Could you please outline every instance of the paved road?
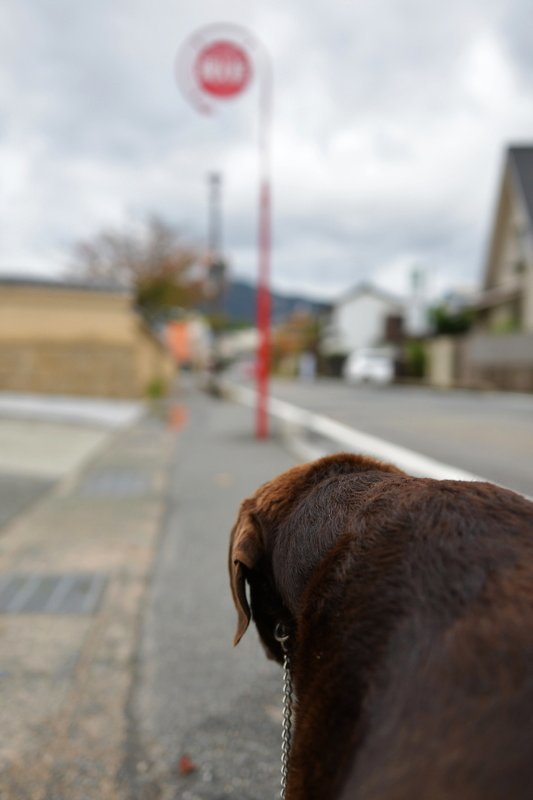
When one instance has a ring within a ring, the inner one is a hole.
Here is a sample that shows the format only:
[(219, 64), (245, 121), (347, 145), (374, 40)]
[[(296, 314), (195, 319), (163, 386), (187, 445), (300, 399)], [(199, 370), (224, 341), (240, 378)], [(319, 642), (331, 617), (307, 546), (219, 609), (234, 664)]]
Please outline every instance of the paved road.
[(337, 381), (321, 381), (311, 384), (276, 380), (272, 382), (272, 395), (278, 398), (333, 418), (350, 426), (509, 487), (533, 497), (533, 396), (455, 391), (437, 391), (421, 388), (393, 386), (385, 389), (349, 387)]

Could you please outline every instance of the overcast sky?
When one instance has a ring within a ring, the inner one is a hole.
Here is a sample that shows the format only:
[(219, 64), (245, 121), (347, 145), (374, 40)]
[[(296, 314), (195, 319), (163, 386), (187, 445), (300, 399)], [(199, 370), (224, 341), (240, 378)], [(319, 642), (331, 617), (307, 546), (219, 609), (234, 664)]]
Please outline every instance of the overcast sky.
[(530, 0), (304, 0), (241, 1), (129, 0), (4, 0), (0, 9), (0, 156), (1, 162), (0, 273), (58, 276), (66, 268), (73, 243), (111, 225), (121, 227), (154, 212), (177, 224), (188, 239), (201, 244), (206, 237), (207, 173), (215, 169), (223, 173), (224, 243), (234, 276), (256, 279), (258, 94), (256, 83), (240, 100), (220, 105), (214, 116), (199, 115), (186, 101), (175, 84), (174, 63), (179, 46), (200, 26), (217, 21), (246, 25), (262, 41), (272, 60), (275, 84), (272, 173), (274, 217), (272, 278), (275, 288), (331, 297), (366, 279), (398, 292), (405, 291), (414, 264), (427, 270), (429, 292), (479, 283), (505, 146), (533, 142), (533, 41)]

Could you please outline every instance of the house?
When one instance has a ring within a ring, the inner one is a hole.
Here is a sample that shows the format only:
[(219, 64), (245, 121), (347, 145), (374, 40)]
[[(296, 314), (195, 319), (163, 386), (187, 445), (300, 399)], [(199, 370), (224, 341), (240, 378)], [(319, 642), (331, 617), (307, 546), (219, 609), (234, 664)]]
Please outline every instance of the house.
[(533, 146), (512, 146), (507, 149), (497, 195), (497, 200), (489, 234), (482, 289), (471, 305), (476, 314), (472, 331), (464, 337), (440, 337), (430, 342), (430, 383), (442, 386), (464, 386), (472, 388), (533, 391)]
[(161, 390), (172, 380), (174, 372), (173, 362), (167, 350), (134, 310), (131, 295), (128, 291), (71, 283), (2, 277), (0, 281), (0, 391), (129, 398)]
[(497, 197), (496, 209), (491, 228), (484, 272), (483, 290), (475, 304), (477, 320), (472, 334), (466, 338), (460, 360), (460, 382), (471, 386), (522, 391), (533, 391), (533, 146), (510, 146), (507, 151)]
[(495, 216), (492, 225), (484, 273), (483, 291), (476, 304), (480, 327), (487, 332), (499, 333), (516, 332), (533, 332), (533, 146), (513, 146), (508, 149), (500, 184)]
[(405, 307), (403, 301), (373, 285), (361, 283), (341, 297), (337, 302), (333, 303), (329, 319), (325, 327), (321, 343), (321, 352), (326, 356), (346, 355), (358, 348), (399, 342), (402, 334)]

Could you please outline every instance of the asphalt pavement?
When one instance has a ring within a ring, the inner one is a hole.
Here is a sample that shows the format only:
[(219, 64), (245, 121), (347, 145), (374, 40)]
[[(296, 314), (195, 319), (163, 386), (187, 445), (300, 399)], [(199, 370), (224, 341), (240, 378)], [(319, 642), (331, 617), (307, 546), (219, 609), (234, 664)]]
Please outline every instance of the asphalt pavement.
[[(135, 708), (143, 742), (166, 797), (187, 800), (262, 800), (278, 796), (281, 717), (281, 674), (278, 666), (267, 660), (252, 627), (236, 649), (231, 645), (237, 619), (230, 596), (227, 563), (229, 535), (241, 500), (274, 475), (294, 464), (294, 460), (276, 438), (261, 443), (254, 440), (252, 412), (192, 391), (181, 396), (188, 417), (178, 438), (161, 541), (145, 609)], [(187, 756), (196, 767), (188, 776), (178, 776), (180, 759)]]
[[(271, 382), (272, 394), (277, 398), (344, 424), (348, 427), (379, 438), (390, 444), (407, 448), (414, 452), (533, 497), (533, 395), (496, 392), (437, 390), (425, 387), (392, 385), (387, 387), (348, 386), (341, 381), (323, 379), (310, 383), (277, 379)], [(338, 440), (334, 444), (334, 450), (343, 449), (343, 442)], [(330, 442), (320, 442), (321, 449), (328, 449)]]

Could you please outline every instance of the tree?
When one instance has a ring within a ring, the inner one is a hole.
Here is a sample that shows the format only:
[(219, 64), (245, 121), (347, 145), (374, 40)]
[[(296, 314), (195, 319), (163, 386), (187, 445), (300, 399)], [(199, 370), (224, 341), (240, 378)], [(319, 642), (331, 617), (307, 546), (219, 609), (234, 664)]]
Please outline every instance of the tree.
[(447, 304), (442, 303), (431, 309), (430, 315), (433, 325), (434, 331), (436, 335), (459, 335), (467, 332), (470, 328), (474, 320), (474, 313), (472, 308), (466, 306), (458, 309), (450, 309)]
[(290, 314), (286, 320), (274, 329), (272, 343), (272, 356), (274, 368), (280, 370), (287, 369), (296, 372), (298, 357), (305, 352), (317, 353), (320, 335), (320, 321), (310, 311), (297, 309)]
[(72, 271), (90, 283), (132, 289), (136, 305), (150, 322), (156, 322), (169, 316), (176, 307), (189, 307), (200, 301), (204, 297), (205, 277), (200, 267), (200, 256), (196, 249), (183, 243), (175, 228), (157, 216), (152, 216), (143, 225), (123, 230), (111, 229), (102, 231), (91, 239), (77, 243), (74, 249)]

